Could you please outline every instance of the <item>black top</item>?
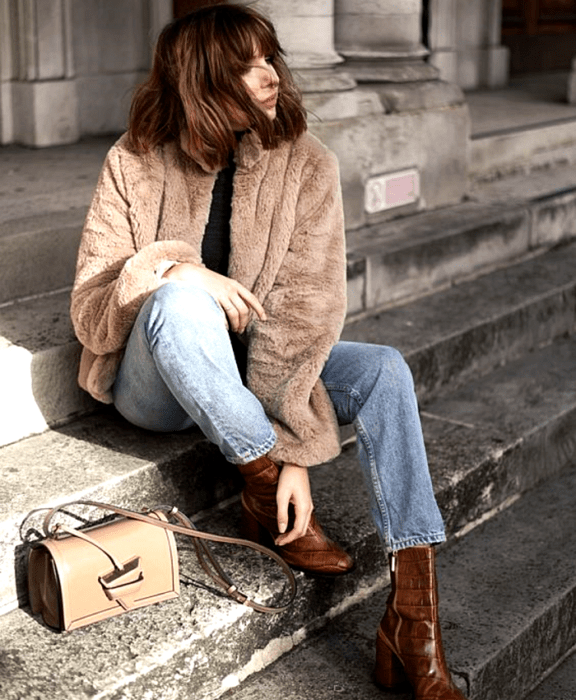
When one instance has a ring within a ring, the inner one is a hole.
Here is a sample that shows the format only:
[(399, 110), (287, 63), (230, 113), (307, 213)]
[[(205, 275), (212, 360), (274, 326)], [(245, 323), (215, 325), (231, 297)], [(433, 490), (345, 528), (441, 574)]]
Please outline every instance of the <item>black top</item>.
[(235, 170), (235, 164), (233, 160), (233, 154), (230, 154), (228, 166), (218, 173), (213, 190), (211, 206), (202, 244), (202, 260), (208, 268), (223, 275), (227, 275), (230, 250), (230, 222), (232, 206), (233, 182)]
[[(208, 268), (223, 275), (227, 276), (230, 251), (230, 220), (231, 216), (234, 172), (236, 168), (231, 153), (228, 166), (218, 173), (213, 190), (211, 206), (202, 244), (202, 260)], [(230, 332), (230, 338), (240, 374), (245, 383), (246, 375), (247, 353), (246, 348), (234, 333)]]

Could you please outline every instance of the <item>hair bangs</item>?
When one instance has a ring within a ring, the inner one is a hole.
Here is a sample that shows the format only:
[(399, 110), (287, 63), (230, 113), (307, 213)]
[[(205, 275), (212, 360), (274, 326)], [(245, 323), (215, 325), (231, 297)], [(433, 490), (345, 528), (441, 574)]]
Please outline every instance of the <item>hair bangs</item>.
[(273, 26), (269, 21), (264, 18), (248, 14), (242, 14), (236, 17), (225, 14), (222, 18), (227, 25), (219, 35), (221, 46), (230, 64), (232, 59), (243, 72), (248, 69), (253, 58), (258, 55), (274, 57), (283, 53)]

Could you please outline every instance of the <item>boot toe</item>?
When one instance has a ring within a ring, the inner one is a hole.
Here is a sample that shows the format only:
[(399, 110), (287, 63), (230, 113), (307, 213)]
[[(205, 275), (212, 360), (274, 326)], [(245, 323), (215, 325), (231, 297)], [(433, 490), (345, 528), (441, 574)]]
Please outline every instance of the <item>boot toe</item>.
[(339, 549), (335, 550), (303, 550), (291, 551), (287, 548), (280, 548), (280, 554), (287, 562), (292, 567), (314, 575), (334, 576), (341, 575), (348, 573), (354, 568), (355, 563), (351, 556), (344, 551)]

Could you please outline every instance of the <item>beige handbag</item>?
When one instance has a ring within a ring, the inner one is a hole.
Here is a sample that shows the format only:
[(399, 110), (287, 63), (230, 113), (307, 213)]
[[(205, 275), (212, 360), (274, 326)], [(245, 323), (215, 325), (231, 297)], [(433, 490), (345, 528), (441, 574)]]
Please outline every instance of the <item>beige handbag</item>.
[[(262, 612), (282, 612), (288, 608), (297, 593), (293, 572), (279, 555), (263, 546), (246, 540), (215, 535), (197, 530), (190, 520), (176, 509), (160, 507), (141, 513), (94, 501), (77, 501), (59, 506), (49, 511), (43, 522), (44, 539), (31, 543), (28, 562), (28, 591), (33, 613), (41, 613), (45, 624), (61, 630), (70, 631), (135, 609), (179, 596), (179, 567), (174, 532), (192, 537), (199, 562), (212, 579), (233, 599)], [(281, 567), (289, 582), (291, 593), (288, 603), (277, 607), (264, 606), (251, 600), (239, 591), (234, 583), (221, 567), (206, 544), (205, 540), (235, 544), (253, 549), (274, 559)], [(111, 521), (81, 529), (72, 528), (62, 524), (51, 525), (55, 514), (77, 504), (93, 506), (114, 512), (119, 516)], [(168, 516), (173, 516), (179, 524), (169, 523)]]

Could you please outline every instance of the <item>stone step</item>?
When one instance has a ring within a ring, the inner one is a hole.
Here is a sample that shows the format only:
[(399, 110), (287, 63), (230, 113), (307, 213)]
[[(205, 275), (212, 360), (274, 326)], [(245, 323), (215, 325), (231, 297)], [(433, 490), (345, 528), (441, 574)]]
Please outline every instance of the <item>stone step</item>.
[[(102, 158), (112, 139), (97, 139), (73, 146), (43, 150), (41, 156), (25, 149), (3, 149), (1, 156), (8, 166), (0, 177), (0, 307), (0, 368), (4, 400), (0, 402), (0, 445), (7, 444), (72, 419), (94, 409), (94, 404), (75, 384), (79, 350), (69, 322), (69, 292), (59, 287), (71, 283), (80, 219), (90, 195)], [(570, 168), (559, 168), (528, 178), (517, 176), (507, 181), (476, 187), (472, 194), (475, 200), (449, 209), (417, 215), (349, 234), (348, 290), (351, 321), (381, 307), (388, 307), (442, 289), (499, 265), (509, 258), (524, 258), (530, 250), (542, 250), (576, 236), (576, 177)], [(7, 304), (1, 301), (21, 296), (25, 297)], [(531, 291), (525, 279), (521, 290)], [(36, 293), (52, 289), (48, 295)]]
[[(205, 700), (215, 698), (296, 645), (326, 621), (385, 585), (384, 557), (368, 513), (366, 496), (360, 485), (354, 448), (350, 444), (336, 461), (310, 471), (319, 520), (357, 558), (355, 573), (333, 581), (298, 574), (300, 590), (297, 605), (288, 613), (275, 617), (264, 616), (210, 594), (199, 568), (189, 561), (185, 545), (182, 549), (183, 569), (187, 583), (179, 600), (128, 614), (67, 635), (56, 636), (20, 607), (0, 618), (0, 646), (4, 651), (0, 693), (5, 700), (27, 697), (124, 699), (150, 697), (161, 700), (185, 695)], [(521, 499), (521, 494), (576, 461), (576, 413), (575, 376), (576, 337), (557, 341), (424, 405), (423, 423), (435, 488), (452, 540), (476, 538), (476, 526)], [(127, 427), (110, 417), (100, 417), (101, 425), (73, 425), (4, 448), (0, 453), (3, 483), (0, 569), (3, 573), (2, 596), (6, 611), (23, 585), (18, 529), (28, 509), (87, 495), (139, 507), (160, 501), (185, 503), (186, 512), (198, 510), (198, 487), (205, 475), (185, 466), (200, 461), (191, 453), (192, 435), (155, 436)], [(499, 583), (491, 562), (503, 554), (506, 565), (516, 560), (499, 536), (481, 534), (477, 539), (486, 544), (474, 564), (454, 567), (443, 579), (447, 639), (452, 666), (469, 679), (473, 689), (497, 676), (498, 660), (492, 653), (493, 640), (513, 627), (513, 600), (493, 597), (492, 607), (505, 622), (483, 621), (477, 608), (462, 609), (460, 595)], [(265, 575), (264, 568), (237, 552), (225, 550), (224, 562), (242, 582), (252, 580), (251, 590), (266, 596), (281, 593), (282, 583)], [(197, 526), (215, 532), (237, 532), (240, 505), (234, 498), (198, 518)], [(551, 521), (531, 508), (529, 523), (537, 531), (513, 539), (513, 547), (551, 547), (542, 534)], [(575, 489), (560, 488), (556, 507), (569, 522), (576, 510), (563, 502)], [(553, 582), (545, 578), (536, 601), (545, 607)], [(476, 660), (469, 650), (473, 637), (480, 637), (481, 626), (483, 655)], [(548, 570), (559, 585), (567, 583), (553, 560)], [(455, 573), (470, 576), (464, 588)], [(509, 525), (506, 533), (522, 533), (518, 526)], [(55, 665), (59, 670), (57, 685), (52, 679)], [(503, 674), (516, 667), (507, 660)], [(206, 469), (215, 469), (206, 452)], [(203, 449), (202, 440), (196, 436), (196, 450)], [(470, 545), (465, 552), (475, 552), (480, 545)], [(529, 580), (522, 576), (517, 584), (520, 588)], [(449, 562), (449, 548), (441, 558)], [(536, 558), (526, 570), (541, 562)], [(203, 504), (215, 498), (209, 493)]]
[[(357, 321), (350, 319), (343, 337), (396, 346), (405, 353), (414, 371), (418, 390), (423, 398), (444, 384), (488, 369), (573, 329), (576, 316), (576, 279), (573, 272), (576, 264), (576, 244), (572, 244), (469, 282), (446, 289), (429, 296)], [(77, 385), (75, 375), (80, 350), (70, 325), (68, 293), (59, 293), (27, 300), (2, 307), (0, 317), (0, 378), (4, 389), (0, 409), (0, 445), (13, 442), (94, 409), (96, 405)]]
[(0, 445), (4, 445), (44, 431), (50, 426), (57, 426), (79, 415), (95, 410), (98, 404), (78, 386), (77, 377), (81, 349), (73, 333), (69, 315), (69, 292), (57, 293), (16, 302), (0, 308), (0, 379), (3, 389), (0, 404)]
[[(238, 492), (240, 480), (236, 472), (197, 430), (168, 434), (158, 434), (138, 429), (124, 421), (114, 410), (106, 408), (95, 414), (0, 449), (0, 472), (3, 476), (0, 488), (0, 549), (0, 613), (15, 606), (17, 598), (22, 599), (22, 591), (16, 592), (15, 581), (22, 581), (18, 573), (22, 553), (15, 538), (18, 525), (29, 511), (47, 504), (85, 498), (131, 504), (140, 509), (155, 503), (172, 503), (186, 512), (198, 512), (225, 500)], [(14, 570), (14, 557), (16, 561), (16, 580)]]
[(416, 298), (522, 259), (537, 252), (576, 237), (576, 181), (574, 172), (558, 169), (551, 178), (536, 178), (533, 184), (526, 178), (514, 178), (512, 183), (507, 182), (474, 188), (471, 195), (476, 199), (452, 207), (413, 215), (348, 234), (348, 306), (350, 315), (368, 313)]
[[(513, 202), (500, 198), (503, 212), (486, 202), (469, 202), (443, 213), (429, 212), (370, 227), (366, 231), (350, 232), (351, 252), (349, 271), (351, 281), (350, 308), (352, 313), (408, 295), (420, 294), (451, 280), (520, 255), (540, 240), (542, 227), (532, 221), (540, 206), (525, 195)], [(14, 146), (3, 147), (0, 153), (0, 303), (45, 291), (60, 289), (72, 284), (73, 264), (84, 213), (89, 203), (106, 152), (116, 139), (115, 135), (86, 139), (76, 144), (35, 150)], [(522, 171), (546, 165), (548, 169), (561, 174), (570, 169), (562, 166), (573, 162), (576, 152), (575, 120), (565, 119), (540, 125), (472, 134), (470, 153), (473, 181), (482, 181), (497, 174)], [(446, 259), (437, 273), (432, 274), (441, 250)], [(390, 240), (380, 251), (377, 241), (381, 236)], [(433, 249), (426, 252), (422, 248), (430, 237)], [(395, 262), (392, 271), (386, 271), (386, 260)], [(548, 243), (548, 227), (544, 226), (544, 240)], [(405, 251), (401, 241), (405, 239), (411, 242)], [(571, 173), (571, 187), (576, 186), (575, 175)], [(387, 274), (377, 281), (382, 267)], [(549, 191), (556, 197), (557, 186)], [(360, 249), (356, 249), (355, 239), (360, 241)]]
[(87, 207), (81, 207), (62, 212), (46, 213), (10, 221), (0, 225), (0, 258), (1, 262), (0, 287), (0, 304), (22, 298), (62, 289), (70, 286), (74, 277), (79, 243)]
[[(576, 235), (573, 224), (576, 177), (570, 168), (556, 167), (549, 178), (547, 202), (542, 202), (531, 190), (529, 182), (510, 199), (509, 192), (485, 197), (482, 188), (474, 188), (475, 200), (442, 210), (425, 212), (349, 232), (349, 264), (350, 312), (354, 313), (422, 294), (443, 285), (524, 255), (535, 247), (553, 244), (564, 237)], [(115, 140), (112, 136), (85, 140), (77, 144), (34, 151), (17, 147), (2, 148), (0, 157), (3, 167), (0, 171), (0, 303), (71, 286), (75, 258), (85, 211), (89, 203), (105, 153)]]
[[(348, 278), (350, 315), (413, 298), (527, 255), (531, 250), (549, 246), (576, 235), (573, 222), (576, 209), (576, 190), (566, 186), (562, 190), (543, 197), (505, 201), (474, 201), (441, 210), (423, 213), (349, 233)], [(63, 205), (61, 192), (55, 203), (42, 195), (40, 200), (45, 209), (26, 201), (27, 208), (36, 212), (22, 217), (13, 202), (0, 222), (0, 304), (34, 295), (69, 288), (73, 280), (79, 239), (93, 184), (71, 192), (68, 209), (59, 210)]]
[(571, 700), (574, 694), (574, 689), (576, 686), (576, 650), (573, 649), (551, 672), (524, 700)]
[(84, 207), (89, 204), (105, 155), (117, 138), (113, 136), (85, 138), (76, 144), (38, 149), (32, 149), (19, 146), (3, 146), (0, 151), (0, 224), (4, 225), (14, 221), (67, 211)]
[(576, 120), (572, 114), (570, 117), (556, 119), (538, 124), (500, 128), (494, 130), (474, 133), (469, 142), (468, 161), (470, 178), (475, 181), (490, 180), (515, 173), (553, 167), (559, 164), (574, 164), (576, 160)]
[(488, 371), (575, 329), (576, 317), (576, 244), (569, 244), (541, 255), (425, 297), (348, 323), (343, 332), (343, 339), (384, 344), (399, 348), (411, 365), (419, 398), (424, 400), (448, 384), (460, 382)]
[[(523, 256), (539, 246), (548, 246), (576, 234), (573, 222), (576, 205), (576, 177), (570, 168), (555, 167), (543, 200), (531, 193), (529, 183), (511, 198), (504, 184), (501, 195), (486, 197), (482, 188), (474, 188), (475, 200), (441, 210), (430, 211), (374, 225), (362, 230), (349, 232), (349, 311), (353, 314), (414, 297)], [(84, 216), (105, 154), (115, 137), (88, 139), (73, 145), (33, 151), (15, 146), (0, 150), (0, 290), (0, 304), (29, 296), (70, 287), (73, 279), (75, 259)], [(478, 143), (504, 137), (499, 133), (485, 137), (471, 140), (472, 154)], [(572, 122), (565, 127), (570, 134), (574, 127)], [(502, 149), (498, 142), (494, 148), (498, 154)], [(535, 133), (544, 133), (545, 129), (534, 129)], [(568, 135), (559, 140), (564, 145)]]
[[(447, 659), (456, 683), (469, 700), (567, 700), (573, 699), (576, 676), (576, 657), (572, 656), (531, 694), (532, 687), (576, 645), (576, 619), (574, 609), (576, 590), (576, 473), (573, 467), (523, 496), (521, 500), (453, 545), (440, 551), (438, 557), (440, 616)], [(384, 610), (388, 589), (375, 593), (349, 611), (330, 622), (320, 631), (272, 665), (224, 695), (222, 700), (251, 700), (286, 697), (292, 700), (320, 700), (341, 696), (359, 700), (389, 697), (373, 684), (375, 630)], [(398, 700), (411, 700), (412, 693), (400, 693), (392, 696)]]
[(85, 214), (91, 198), (103, 160), (108, 149), (116, 139), (109, 136), (87, 139), (71, 146), (46, 148), (39, 151), (16, 146), (3, 147), (0, 152), (0, 304), (5, 302), (70, 286), (74, 273), (77, 250)]

